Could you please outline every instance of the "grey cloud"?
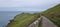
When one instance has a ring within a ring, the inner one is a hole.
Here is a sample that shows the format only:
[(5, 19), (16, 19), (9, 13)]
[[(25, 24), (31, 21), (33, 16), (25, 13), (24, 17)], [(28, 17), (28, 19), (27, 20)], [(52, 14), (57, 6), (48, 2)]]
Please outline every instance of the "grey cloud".
[[(59, 3), (60, 3), (60, 0), (0, 0), (0, 11), (37, 11), (46, 10), (46, 9), (51, 7)], [(1, 9), (1, 7), (2, 7), (2, 8)], [(4, 8), (5, 7), (7, 8)], [(8, 7), (9, 7), (9, 8), (8, 9)], [(18, 7), (19, 7), (19, 8), (18, 9)]]
[(33, 7), (31, 6), (37, 6), (38, 5), (39, 6), (40, 5), (53, 3), (60, 3), (60, 0), (0, 0), (0, 7), (20, 7), (29, 6)]

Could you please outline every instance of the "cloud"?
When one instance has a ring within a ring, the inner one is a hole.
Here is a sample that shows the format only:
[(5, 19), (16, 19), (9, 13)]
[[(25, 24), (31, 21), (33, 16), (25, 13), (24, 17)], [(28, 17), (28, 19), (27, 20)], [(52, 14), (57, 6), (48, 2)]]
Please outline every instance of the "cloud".
[[(46, 10), (46, 9), (56, 5), (55, 5), (60, 3), (60, 0), (0, 0), (0, 11), (43, 11)], [(1, 7), (13, 7), (13, 8), (1, 8)], [(15, 7), (15, 8), (14, 8)]]
[(34, 6), (38, 6), (43, 5), (56, 3), (60, 3), (60, 0), (0, 0), (0, 7), (20, 7), (31, 6), (31, 7)]

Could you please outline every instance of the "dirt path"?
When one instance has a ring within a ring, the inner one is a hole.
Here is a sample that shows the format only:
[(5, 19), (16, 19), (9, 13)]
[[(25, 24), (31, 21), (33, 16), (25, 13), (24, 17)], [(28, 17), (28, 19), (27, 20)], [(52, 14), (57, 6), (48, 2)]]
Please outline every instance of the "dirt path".
[(57, 27), (55, 24), (45, 17), (43, 16), (41, 16), (41, 18), (39, 18), (34, 22), (27, 27), (38, 27), (40, 20), (42, 17), (42, 27)]
[(28, 26), (29, 27), (38, 27), (40, 18), (37, 19), (37, 20)]
[(40, 16), (42, 17), (42, 27), (57, 27), (57, 26), (45, 17), (44, 16)]

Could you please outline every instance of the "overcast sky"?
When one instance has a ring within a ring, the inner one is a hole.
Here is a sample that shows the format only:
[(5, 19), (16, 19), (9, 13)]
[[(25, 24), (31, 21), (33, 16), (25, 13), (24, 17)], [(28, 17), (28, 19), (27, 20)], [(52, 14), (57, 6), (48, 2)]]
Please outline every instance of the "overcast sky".
[[(60, 0), (0, 0), (0, 11), (42, 11), (54, 6), (60, 3)], [(13, 8), (12, 9), (12, 7), (13, 7)]]

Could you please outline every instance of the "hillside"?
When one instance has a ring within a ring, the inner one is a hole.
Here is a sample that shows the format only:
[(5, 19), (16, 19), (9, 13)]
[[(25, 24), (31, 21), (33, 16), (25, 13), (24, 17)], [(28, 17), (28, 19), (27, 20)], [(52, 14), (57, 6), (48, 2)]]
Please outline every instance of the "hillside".
[(47, 17), (49, 18), (47, 19), (49, 19), (55, 24), (59, 27), (60, 27), (60, 4), (57, 5), (41, 13), (43, 15)]
[(38, 18), (40, 17), (40, 14), (38, 13), (31, 14), (29, 13), (21, 13), (23, 14), (19, 14), (15, 16), (13, 20), (10, 20), (10, 24), (9, 22), (8, 25), (5, 27), (26, 27), (33, 22)]

